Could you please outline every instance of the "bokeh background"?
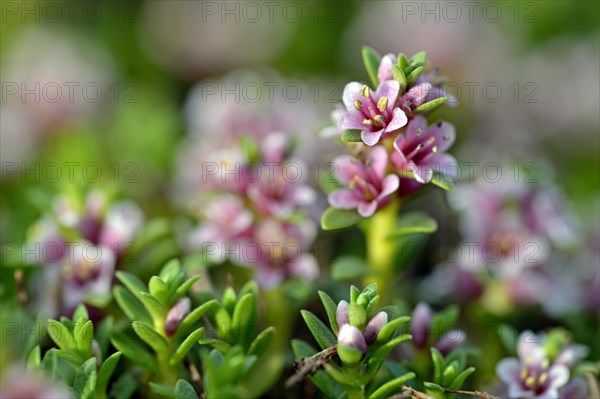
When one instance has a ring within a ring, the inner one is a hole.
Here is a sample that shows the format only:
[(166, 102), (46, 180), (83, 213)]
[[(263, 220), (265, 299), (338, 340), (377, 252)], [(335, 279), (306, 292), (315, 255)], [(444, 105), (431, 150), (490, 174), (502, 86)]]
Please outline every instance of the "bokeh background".
[[(0, 232), (3, 248), (26, 240), (28, 229), (56, 194), (69, 188), (111, 187), (122, 196), (135, 200), (148, 218), (163, 217), (173, 221), (175, 231), (186, 224), (187, 200), (195, 194), (194, 178), (200, 174), (197, 161), (209, 158), (211, 146), (193, 144), (198, 132), (212, 131), (217, 142), (228, 140), (228, 131), (246, 120), (240, 109), (273, 114), (298, 135), (299, 157), (311, 165), (324, 164), (340, 151), (318, 135), (341, 98), (346, 81), (368, 80), (360, 59), (360, 48), (367, 44), (383, 54), (403, 52), (410, 55), (422, 50), (448, 80), (448, 90), (458, 98), (459, 106), (437, 110), (435, 115), (456, 125), (457, 141), (451, 152), (463, 163), (473, 163), (476, 176), (489, 171), (482, 166), (496, 162), (504, 174), (513, 176), (515, 163), (524, 167), (530, 183), (550, 185), (563, 192), (568, 212), (574, 214), (582, 231), (597, 233), (600, 219), (599, 3), (595, 1), (477, 1), (473, 2), (349, 1), (158, 1), (3, 1), (1, 5), (1, 178)], [(427, 192), (419, 205), (435, 216), (441, 226), (409, 269), (413, 282), (427, 275), (440, 260), (435, 248), (456, 241), (457, 221), (441, 192)], [(325, 276), (336, 254), (364, 252), (361, 235), (355, 230), (342, 233), (319, 234), (319, 264)], [(4, 313), (11, 312), (17, 286), (11, 269), (2, 267), (0, 289)], [(510, 320), (518, 328), (542, 329), (558, 322), (544, 315), (531, 321), (525, 313)], [(594, 342), (596, 315), (594, 331), (575, 331), (576, 337), (592, 346), (597, 359), (599, 345)], [(406, 283), (402, 295), (411, 302), (420, 299), (416, 283)], [(162, 255), (164, 259), (184, 251), (176, 239)], [(598, 248), (598, 233), (588, 244)], [(276, 82), (271, 93), (264, 82)], [(226, 109), (232, 102), (243, 107)]]

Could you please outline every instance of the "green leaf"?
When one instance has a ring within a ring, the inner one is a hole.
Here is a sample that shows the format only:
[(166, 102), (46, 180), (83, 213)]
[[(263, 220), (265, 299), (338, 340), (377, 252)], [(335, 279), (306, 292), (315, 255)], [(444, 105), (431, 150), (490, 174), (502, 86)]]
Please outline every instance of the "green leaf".
[(431, 183), (451, 193), (454, 189), (454, 183), (447, 177), (441, 173), (437, 171), (434, 171)]
[(67, 350), (74, 349), (74, 345), (73, 338), (69, 330), (61, 323), (57, 321), (53, 320), (48, 320), (47, 331), (49, 335), (56, 345), (61, 349)]
[(345, 387), (349, 387), (353, 389), (360, 388), (358, 380), (348, 375), (341, 372), (339, 368), (327, 362), (324, 367), (328, 375), (336, 382), (341, 385)]
[(324, 212), (321, 219), (321, 225), (324, 230), (333, 230), (342, 229), (351, 226), (364, 219), (354, 210), (342, 210), (329, 207)]
[(325, 324), (312, 313), (303, 309), (301, 313), (311, 333), (321, 348), (325, 349), (335, 344), (337, 341), (336, 337), (333, 334), (325, 325)]
[(192, 333), (187, 336), (185, 340), (180, 345), (172, 356), (169, 363), (172, 367), (178, 364), (192, 348), (194, 344), (198, 341), (204, 332), (204, 328), (202, 327), (192, 332)]
[(198, 396), (194, 389), (190, 383), (182, 379), (177, 381), (175, 388), (175, 399), (198, 399)]
[(435, 348), (431, 348), (431, 355), (434, 367), (434, 380), (437, 384), (438, 383), (442, 381), (442, 375), (444, 368), (445, 362), (443, 357), (441, 353)]
[(141, 301), (146, 309), (150, 314), (154, 320), (161, 320), (164, 315), (164, 309), (158, 299), (152, 295), (146, 292), (141, 292)]
[[(87, 322), (83, 323), (80, 328), (77, 324), (74, 333), (74, 338), (76, 345), (77, 349), (82, 352), (87, 354), (91, 354), (91, 346), (94, 339), (94, 329), (92, 321), (88, 320)], [(82, 317), (80, 320), (84, 320)]]
[(382, 327), (377, 336), (377, 341), (382, 343), (389, 341), (392, 337), (397, 328), (402, 324), (406, 323), (411, 320), (410, 316), (403, 316), (392, 320)]
[(155, 296), (163, 305), (167, 305), (168, 295), (168, 288), (166, 284), (160, 277), (156, 276), (152, 276), (150, 280), (148, 285), (149, 289), (151, 295)]
[(147, 288), (140, 279), (136, 276), (130, 273), (122, 271), (117, 271), (116, 274), (117, 279), (139, 300), (142, 301), (141, 292), (147, 292)]
[(450, 99), (447, 97), (441, 97), (420, 105), (414, 109), (412, 110), (413, 114), (418, 114), (427, 112), (432, 110), (447, 102)]
[(452, 382), (459, 372), (458, 362), (455, 360), (456, 361), (449, 362), (449, 363), (445, 368), (442, 374), (442, 378), (441, 385), (446, 386), (447, 386)]
[(424, 69), (424, 67), (423, 66), (419, 66), (406, 76), (407, 82), (409, 86), (414, 84), (418, 79), (422, 73)]
[(431, 330), (433, 333), (433, 338), (434, 342), (436, 342), (443, 337), (446, 332), (452, 328), (454, 328), (459, 315), (459, 309), (456, 305), (448, 306), (448, 307), (434, 315), (431, 324)]
[(158, 353), (167, 350), (169, 345), (165, 337), (164, 337), (159, 333), (151, 327), (144, 323), (136, 321), (133, 321), (132, 324), (133, 329), (139, 337), (153, 349)]
[(144, 367), (153, 371), (156, 371), (157, 365), (155, 357), (142, 345), (134, 340), (130, 335), (120, 331), (115, 331), (111, 336), (111, 341), (114, 347), (126, 357), (136, 363)]
[(248, 355), (252, 355), (261, 356), (266, 353), (269, 347), (274, 340), (275, 334), (275, 326), (271, 326), (260, 332), (251, 344), (248, 351)]
[(429, 382), (424, 382), (423, 384), (425, 388), (425, 393), (436, 399), (445, 399), (446, 396), (443, 388), (437, 384), (436, 384)]
[(218, 339), (207, 337), (203, 337), (202, 335), (198, 341), (199, 345), (210, 345), (214, 348), (221, 352), (225, 353), (230, 350), (232, 346), (228, 343), (225, 341)]
[(350, 302), (352, 303), (356, 302), (357, 299), (361, 292), (360, 291), (356, 286), (352, 285), (351, 284), (350, 291)]
[(413, 65), (423, 66), (426, 62), (426, 52), (422, 51), (421, 51), (412, 56), (410, 60), (410, 64)]
[(415, 211), (401, 215), (393, 231), (386, 236), (386, 239), (395, 239), (409, 234), (420, 233), (432, 233), (436, 231), (438, 227), (437, 221), (425, 213), (420, 211)]
[(116, 352), (106, 359), (106, 360), (101, 366), (98, 372), (95, 390), (96, 395), (102, 396), (102, 393), (106, 393), (106, 389), (111, 376), (112, 375), (121, 356), (121, 352)]
[(193, 276), (185, 281), (183, 284), (178, 287), (175, 293), (175, 297), (178, 298), (186, 294), (193, 284), (197, 282), (201, 277), (202, 276)]
[(341, 135), (341, 140), (344, 142), (362, 142), (361, 133), (361, 131), (357, 129), (351, 129), (349, 130), (344, 130)]
[(87, 319), (88, 321), (89, 317), (86, 306), (83, 304), (79, 304), (81, 305), (78, 305), (74, 312), (73, 316), (73, 320), (77, 321), (81, 318)]
[(138, 388), (139, 384), (135, 377), (130, 372), (126, 372), (121, 374), (117, 380), (113, 385), (109, 397), (114, 398), (128, 398), (132, 397), (134, 393)]
[(78, 398), (85, 399), (89, 398), (93, 398), (96, 382), (96, 358), (92, 357), (83, 363), (77, 372), (75, 378), (73, 385), (73, 388)]
[(152, 323), (151, 317), (143, 305), (132, 293), (122, 286), (115, 286), (113, 289), (114, 296), (118, 305), (125, 314), (130, 320), (136, 320), (148, 323)]
[(244, 348), (248, 348), (249, 345), (256, 330), (256, 326), (257, 310), (256, 299), (254, 295), (249, 293), (241, 297), (237, 303), (233, 313), (232, 321), (234, 329), (239, 329), (239, 341)]
[(381, 386), (367, 398), (369, 399), (383, 399), (387, 398), (389, 393), (396, 389), (400, 387), (406, 382), (416, 377), (415, 373), (410, 372), (402, 376), (394, 379), (386, 383)]
[(370, 380), (377, 372), (385, 359), (392, 350), (398, 345), (411, 339), (412, 339), (412, 336), (408, 334), (403, 334), (384, 344), (371, 355), (368, 359), (366, 363), (366, 370), (364, 376), (365, 380)]
[(29, 354), (27, 360), (27, 369), (30, 370), (35, 370), (40, 368), (41, 362), (41, 352), (39, 344), (32, 349), (32, 350)]
[(393, 65), (392, 67), (392, 71), (394, 80), (398, 81), (398, 82), (400, 86), (400, 92), (402, 95), (405, 91), (407, 87), (407, 79), (402, 69), (399, 65)]
[(177, 328), (176, 335), (180, 336), (182, 334), (190, 329), (205, 313), (214, 308), (218, 306), (218, 301), (214, 299), (203, 304), (195, 309), (184, 318), (181, 322)]
[(365, 68), (374, 87), (378, 87), (378, 79), (377, 75), (381, 57), (375, 50), (369, 47), (364, 46), (361, 52), (363, 61)]
[(335, 260), (332, 266), (331, 273), (333, 279), (338, 281), (355, 279), (363, 277), (369, 274), (369, 270), (364, 260), (355, 256), (342, 256)]
[(149, 385), (152, 391), (152, 392), (165, 397), (171, 398), (175, 398), (175, 388), (173, 387), (166, 386), (166, 385), (149, 382)]
[(181, 271), (181, 262), (177, 259), (172, 259), (166, 263), (159, 274), (159, 276), (163, 281), (169, 285), (176, 277)]
[(449, 388), (454, 389), (460, 389), (466, 379), (467, 378), (475, 371), (475, 367), (471, 367), (465, 370), (453, 379), (451, 383), (449, 384)]
[(58, 351), (56, 348), (52, 348), (46, 352), (40, 366), (42, 370), (45, 370), (52, 379), (57, 378), (58, 370)]
[(329, 295), (323, 291), (318, 290), (318, 293), (322, 303), (326, 311), (331, 328), (337, 336), (338, 330), (337, 320), (336, 318), (337, 306), (333, 299)]

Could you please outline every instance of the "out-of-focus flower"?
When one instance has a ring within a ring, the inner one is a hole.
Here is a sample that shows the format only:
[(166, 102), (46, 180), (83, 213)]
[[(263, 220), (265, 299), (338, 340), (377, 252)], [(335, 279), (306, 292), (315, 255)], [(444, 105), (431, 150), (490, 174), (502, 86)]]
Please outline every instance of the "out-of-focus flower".
[(26, 370), (23, 366), (15, 366), (3, 372), (3, 377), (0, 386), (0, 397), (8, 399), (64, 399), (72, 397), (70, 390), (65, 386), (59, 382), (53, 381), (38, 372)]
[(570, 369), (586, 356), (588, 351), (584, 346), (569, 343), (567, 333), (561, 330), (556, 329), (551, 331), (546, 335), (537, 335), (530, 331), (525, 331), (520, 334), (517, 346), (518, 359), (514, 358), (506, 358), (499, 362), (496, 368), (498, 376), (508, 387), (508, 394), (510, 398), (534, 397), (538, 398), (567, 398), (575, 392), (580, 390), (579, 383), (575, 382), (567, 387), (570, 377)]
[(455, 137), (455, 129), (451, 124), (441, 121), (429, 127), (424, 117), (418, 116), (409, 123), (405, 133), (398, 135), (394, 142), (395, 151), (391, 157), (392, 163), (403, 174), (409, 174), (418, 182), (423, 184), (431, 181), (434, 170), (454, 179), (458, 170), (457, 163), (453, 156), (444, 152), (453, 144)]
[[(466, 339), (466, 332), (456, 329), (448, 331), (436, 342), (432, 342), (433, 335), (437, 333), (441, 333), (441, 331), (432, 331), (432, 326), (434, 313), (427, 303), (420, 302), (414, 309), (411, 319), (411, 335), (414, 337), (412, 342), (417, 349), (426, 349), (433, 347), (439, 350), (442, 354), (446, 355), (459, 346), (463, 344)], [(437, 326), (441, 328), (446, 326)]]
[(364, 217), (369, 217), (380, 207), (385, 206), (389, 198), (399, 187), (399, 177), (394, 174), (386, 175), (388, 163), (388, 154), (384, 146), (376, 146), (368, 151), (363, 161), (349, 155), (344, 155), (336, 158), (333, 163), (337, 165), (337, 177), (340, 182), (349, 187), (334, 191), (329, 196), (329, 202), (334, 208), (343, 209), (358, 209), (358, 213)]
[[(74, 197), (63, 195), (57, 197), (53, 203), (52, 212), (32, 226), (26, 247), (35, 247), (35, 258), (33, 263), (43, 265), (44, 278), (49, 284), (53, 281), (57, 285), (56, 294), (61, 297), (55, 307), (44, 304), (52, 314), (58, 310), (65, 314), (72, 312), (79, 303), (99, 304), (105, 302), (109, 295), (115, 270), (126, 251), (132, 246), (135, 236), (141, 231), (143, 224), (143, 215), (135, 203), (127, 201), (121, 201), (110, 203), (103, 192), (96, 190), (89, 192), (82, 205)], [(54, 292), (49, 287), (47, 292)]]
[(354, 129), (361, 130), (361, 138), (364, 143), (370, 146), (377, 144), (381, 138), (388, 136), (407, 124), (407, 117), (401, 109), (394, 107), (399, 93), (399, 83), (392, 80), (381, 83), (374, 93), (367, 86), (358, 82), (352, 82), (346, 85), (343, 95), (343, 102), (347, 112), (341, 116), (338, 122), (338, 129)]

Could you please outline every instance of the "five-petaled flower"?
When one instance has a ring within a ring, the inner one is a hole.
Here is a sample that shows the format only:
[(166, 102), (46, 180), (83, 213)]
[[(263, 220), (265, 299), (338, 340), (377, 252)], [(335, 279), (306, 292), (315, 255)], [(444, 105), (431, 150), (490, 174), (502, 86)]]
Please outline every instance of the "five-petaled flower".
[(388, 164), (388, 154), (384, 146), (376, 146), (367, 153), (365, 159), (361, 161), (349, 155), (338, 156), (334, 161), (338, 168), (337, 173), (338, 180), (349, 187), (336, 190), (329, 195), (329, 204), (338, 209), (357, 209), (360, 216), (367, 217), (373, 215), (377, 208), (383, 206), (389, 201), (388, 197), (399, 188), (399, 177), (394, 174), (385, 175)]
[(399, 93), (400, 88), (398, 82), (392, 80), (381, 83), (376, 91), (372, 92), (369, 87), (358, 82), (352, 82), (346, 85), (343, 95), (343, 102), (347, 111), (338, 121), (338, 129), (356, 129), (361, 130), (361, 138), (364, 143), (370, 146), (377, 144), (381, 138), (389, 135), (406, 125), (408, 120), (403, 110), (395, 106)]

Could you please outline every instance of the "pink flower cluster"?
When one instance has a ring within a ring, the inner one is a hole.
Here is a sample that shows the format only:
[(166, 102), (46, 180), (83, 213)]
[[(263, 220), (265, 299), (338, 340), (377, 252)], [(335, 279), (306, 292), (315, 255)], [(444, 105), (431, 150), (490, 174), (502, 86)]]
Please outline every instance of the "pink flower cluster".
[[(360, 138), (360, 142), (353, 145), (353, 156), (344, 155), (333, 160), (338, 167), (337, 178), (346, 187), (332, 193), (329, 197), (330, 206), (339, 209), (357, 209), (361, 216), (368, 217), (374, 214), (377, 209), (386, 205), (393, 194), (408, 195), (419, 189), (422, 185), (432, 182), (435, 171), (452, 179), (457, 173), (456, 160), (446, 152), (456, 139), (453, 125), (441, 121), (429, 126), (424, 114), (445, 102), (451, 104), (455, 102), (439, 85), (433, 83), (434, 74), (423, 75), (424, 54), (420, 54), (407, 61), (405, 57), (388, 54), (381, 59), (377, 73), (378, 87), (374, 90), (359, 82), (352, 82), (346, 85), (343, 95), (344, 111), (336, 111), (333, 116), (336, 120), (338, 129)], [(409, 80), (404, 75), (410, 71)]]
[[(47, 307), (57, 303), (57, 307), (63, 310), (63, 314), (69, 314), (81, 303), (95, 304), (103, 302), (109, 297), (115, 270), (119, 262), (128, 250), (135, 250), (134, 239), (143, 227), (144, 219), (141, 211), (134, 202), (120, 201), (111, 203), (104, 192), (94, 190), (89, 193), (82, 203), (74, 196), (61, 195), (55, 199), (51, 213), (45, 216), (32, 227), (26, 248), (35, 250), (33, 263), (45, 265), (44, 285), (56, 284), (56, 292), (60, 299), (51, 298), (47, 301), (42, 300), (43, 306)], [(52, 295), (53, 289), (44, 289), (45, 293)]]
[[(192, 249), (203, 251), (210, 261), (218, 264), (229, 261), (240, 266), (253, 266), (256, 270), (256, 279), (264, 287), (277, 286), (287, 275), (312, 280), (318, 276), (318, 266), (314, 257), (308, 252), (316, 233), (315, 222), (308, 217), (307, 209), (315, 204), (316, 194), (305, 182), (304, 168), (299, 161), (293, 161), (291, 157), (291, 139), (282, 133), (270, 133), (259, 143), (249, 138), (239, 144), (238, 148), (228, 148), (229, 153), (237, 153), (236, 161), (224, 160), (216, 164), (219, 171), (209, 176), (210, 189), (198, 198), (197, 211), (201, 224), (193, 230), (188, 238)], [(292, 177), (290, 170), (295, 170)]]

